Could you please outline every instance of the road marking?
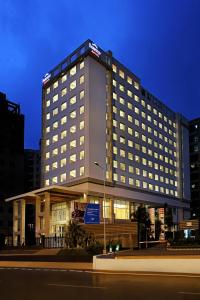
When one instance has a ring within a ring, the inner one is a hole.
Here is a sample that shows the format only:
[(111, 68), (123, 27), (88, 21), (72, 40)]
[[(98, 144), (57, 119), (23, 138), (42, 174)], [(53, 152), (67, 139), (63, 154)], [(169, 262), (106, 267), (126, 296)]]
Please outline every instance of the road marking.
[(200, 292), (178, 292), (178, 294), (191, 295), (200, 295)]
[(60, 284), (56, 284), (52, 283), (53, 284), (46, 284), (49, 286), (65, 287), (79, 288), (83, 288), (96, 289), (106, 289), (106, 287), (91, 286), (77, 285)]

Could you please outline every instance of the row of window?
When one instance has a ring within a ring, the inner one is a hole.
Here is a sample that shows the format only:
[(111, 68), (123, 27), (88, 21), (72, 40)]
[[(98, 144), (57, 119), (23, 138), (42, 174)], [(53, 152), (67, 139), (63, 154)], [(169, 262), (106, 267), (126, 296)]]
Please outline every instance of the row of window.
[(126, 78), (125, 78), (125, 74), (120, 68), (119, 71), (117, 70), (117, 66), (113, 64), (112, 67), (113, 72), (117, 74), (117, 71), (118, 73), (118, 74), (122, 79), (126, 79), (126, 80), (129, 84), (134, 86), (135, 89), (139, 90), (139, 83), (133, 80), (130, 76), (126, 76)]
[[(146, 107), (149, 111), (153, 112), (153, 114), (166, 122), (167, 125), (168, 123), (171, 127), (176, 128), (176, 123), (169, 119), (155, 108), (152, 108), (152, 106), (148, 104), (143, 100), (141, 100), (141, 104), (144, 108)], [(127, 104), (127, 107), (131, 110), (133, 110), (133, 105), (131, 102), (127, 101), (122, 97), (117, 95), (117, 93), (113, 92), (113, 100), (118, 101), (116, 104), (119, 103), (123, 105)], [(138, 96), (137, 95), (133, 95), (133, 97), (132, 98), (136, 101), (134, 102), (139, 103), (140, 100)], [(141, 110), (141, 114), (143, 118), (146, 118), (147, 114), (148, 115), (146, 112), (142, 111)], [(139, 114), (140, 112), (140, 110), (137, 106), (137, 109), (135, 109), (135, 113)], [(149, 114), (148, 120), (150, 122), (151, 122), (153, 118)], [(156, 126), (157, 124), (155, 119), (155, 121), (154, 120)], [(130, 93), (129, 96), (131, 95)], [(128, 91), (127, 93), (129, 93)]]
[[(142, 151), (142, 153), (144, 153), (150, 156), (153, 156), (153, 151), (155, 150), (150, 149), (149, 146), (147, 147), (134, 142), (133, 141), (128, 139), (123, 136), (120, 136), (115, 133), (113, 133), (113, 140), (115, 141), (119, 141), (120, 144), (126, 145), (131, 148), (134, 148), (135, 150)], [(158, 149), (165, 152), (165, 153), (169, 153), (171, 155), (175, 157), (177, 156), (176, 152), (171, 149), (170, 149), (166, 146), (154, 140), (153, 142), (153, 146)], [(149, 139), (145, 140), (148, 141), (148, 140)]]
[[(66, 115), (60, 118), (60, 125), (63, 125), (67, 123), (67, 119), (69, 118), (69, 120), (72, 119), (74, 119), (78, 117), (78, 115), (82, 115), (84, 112), (84, 105), (83, 105), (79, 107), (79, 111), (75, 110), (73, 110), (68, 114), (69, 116), (67, 117)], [(54, 117), (58, 115), (58, 108), (56, 107), (52, 112), (52, 116)], [(59, 125), (58, 121), (55, 121), (52, 125), (52, 129), (57, 129)], [(48, 112), (46, 115), (46, 120), (50, 120), (51, 116), (50, 112), (49, 114)], [(47, 126), (46, 129), (46, 133), (50, 132), (50, 126)]]
[[(61, 78), (61, 83), (65, 82), (67, 79), (69, 75), (70, 77), (75, 75), (78, 69), (78, 66), (77, 65), (75, 66), (69, 70), (68, 74), (63, 74)], [(55, 89), (59, 86), (59, 82), (58, 80), (54, 82), (52, 86), (47, 88), (46, 90), (46, 94), (48, 95), (52, 89), (53, 90)], [(79, 68), (80, 70), (84, 68), (84, 61), (83, 61), (79, 64)]]
[(70, 150), (74, 148), (78, 148), (76, 147), (81, 146), (84, 144), (84, 138), (85, 140), (84, 136), (80, 136), (80, 138), (79, 139), (75, 139), (70, 141), (66, 144), (66, 143), (60, 146), (60, 148), (57, 147), (53, 149), (51, 153), (49, 152), (50, 151), (46, 152), (45, 158), (48, 159), (51, 157), (54, 157), (58, 155), (59, 153), (59, 149), (61, 154), (62, 154), (66, 152), (69, 147), (69, 151)]
[[(76, 103), (77, 101), (77, 97), (76, 95), (71, 97), (67, 100), (69, 101), (62, 102), (60, 108), (61, 111), (65, 111), (63, 110), (67, 109), (67, 105), (69, 104), (70, 106)], [(84, 90), (82, 90), (79, 94), (79, 98), (81, 101), (84, 97)], [(52, 100), (53, 102), (53, 103), (57, 101), (58, 101), (58, 94), (54, 95)], [(51, 103), (51, 100), (48, 99), (46, 102), (46, 107), (49, 107)]]
[(148, 190), (157, 192), (164, 193), (168, 195), (176, 196), (176, 197), (178, 196), (178, 192), (172, 189), (167, 188), (160, 186), (149, 183), (142, 180), (142, 181), (138, 179), (135, 180), (135, 179), (121, 175), (120, 177), (118, 174), (114, 173), (113, 176), (113, 180), (124, 184), (128, 183), (130, 185), (135, 186), (139, 188), (148, 189)]
[(68, 175), (69, 177), (69, 179), (73, 179), (77, 177), (78, 176), (83, 176), (85, 171), (84, 166), (81, 166), (78, 172), (76, 169), (70, 170), (68, 174), (66, 172), (61, 174), (60, 176), (56, 176), (52, 177), (52, 179), (50, 183), (50, 179), (46, 179), (45, 181), (45, 185), (48, 186), (51, 184), (58, 184), (59, 182), (61, 183), (66, 182)]

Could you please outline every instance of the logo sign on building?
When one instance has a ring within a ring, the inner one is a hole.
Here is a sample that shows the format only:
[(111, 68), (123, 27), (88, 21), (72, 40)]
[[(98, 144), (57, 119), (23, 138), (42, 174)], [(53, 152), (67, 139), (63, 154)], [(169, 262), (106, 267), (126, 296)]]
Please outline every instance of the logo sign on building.
[(43, 84), (45, 84), (50, 80), (51, 76), (51, 74), (50, 73), (46, 73), (43, 78), (42, 81)]
[(89, 48), (90, 48), (92, 53), (96, 56), (98, 57), (102, 54), (101, 53), (98, 49), (98, 46), (94, 43), (89, 43)]
[(88, 203), (86, 207), (85, 213), (84, 216), (84, 223), (87, 224), (99, 224), (100, 222), (100, 205), (98, 204)]

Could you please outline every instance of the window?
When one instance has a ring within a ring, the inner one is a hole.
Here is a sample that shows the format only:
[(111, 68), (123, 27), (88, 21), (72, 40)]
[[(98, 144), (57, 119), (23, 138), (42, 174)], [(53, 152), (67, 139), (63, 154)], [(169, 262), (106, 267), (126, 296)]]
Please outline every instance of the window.
[(139, 114), (139, 110), (136, 106), (134, 109), (135, 113)]
[(70, 76), (72, 76), (76, 74), (76, 66), (72, 67), (74, 68), (71, 68), (69, 74), (70, 72)]
[(128, 128), (128, 134), (133, 135), (133, 129), (129, 127)]
[(124, 92), (124, 86), (121, 84), (119, 84), (119, 90)]
[(71, 133), (75, 133), (76, 131), (76, 125), (74, 125), (70, 127), (70, 131)]
[(46, 91), (46, 94), (49, 94), (50, 92), (50, 87), (48, 87)]
[(58, 155), (58, 148), (54, 148), (56, 149), (53, 149), (52, 154), (52, 156), (54, 156)]
[(52, 169), (57, 169), (58, 165), (57, 161), (56, 163), (55, 161), (52, 165)]
[(132, 80), (128, 75), (127, 78), (127, 82), (130, 84), (132, 84), (133, 81)]
[(136, 95), (134, 95), (134, 100), (137, 102), (139, 102), (139, 97)]
[(67, 121), (67, 116), (65, 116), (61, 118), (61, 125), (65, 124)]
[(84, 136), (81, 136), (80, 139), (80, 145), (83, 145), (84, 143)]
[(80, 107), (80, 115), (84, 113), (84, 105), (83, 105), (81, 106)]
[(50, 158), (50, 153), (48, 152), (46, 152), (45, 158), (48, 159)]
[(76, 146), (76, 140), (72, 140), (70, 143), (70, 149), (77, 147)]
[(117, 94), (113, 92), (113, 99), (116, 100), (117, 100)]
[(50, 118), (50, 113), (47, 113), (46, 116), (46, 120), (49, 120)]
[(48, 186), (50, 185), (49, 179), (45, 180), (45, 185)]
[(119, 76), (124, 79), (124, 72), (121, 70), (119, 70)]
[(113, 63), (112, 68), (113, 72), (115, 72), (116, 74), (117, 70), (117, 68)]
[(70, 113), (70, 118), (72, 119), (76, 118), (76, 111), (75, 110)]
[(84, 121), (81, 121), (79, 126), (80, 130), (84, 129)]
[(131, 103), (129, 102), (128, 101), (127, 105), (130, 110), (132, 110), (133, 107)]
[(62, 76), (61, 81), (62, 83), (66, 81), (67, 79), (67, 75), (66, 74)]
[(45, 172), (49, 172), (50, 171), (50, 167), (51, 166), (47, 165), (45, 167)]
[(61, 111), (65, 110), (67, 107), (67, 103), (65, 102), (64, 101), (61, 105)]
[(58, 141), (58, 134), (54, 135), (52, 138), (52, 142), (54, 143)]
[(126, 167), (124, 163), (120, 163), (120, 170), (125, 171), (126, 169)]
[(126, 131), (125, 130), (125, 125), (122, 123), (120, 123), (120, 130)]
[(138, 91), (139, 89), (139, 83), (138, 83), (134, 81), (134, 86)]
[(81, 161), (83, 158), (84, 160), (84, 150), (80, 151), (80, 156), (79, 156)]
[(61, 139), (62, 139), (66, 138), (67, 134), (67, 130), (65, 130), (61, 132)]
[(67, 88), (65, 88), (61, 90), (61, 97), (62, 97), (67, 94)]
[(127, 90), (127, 95), (132, 98), (133, 94), (130, 90)]
[(57, 121), (53, 123), (53, 129), (57, 129), (58, 127), (58, 121)]
[(125, 103), (125, 102), (124, 98), (120, 97), (119, 100), (120, 103), (124, 105)]
[(53, 116), (57, 115), (58, 113), (58, 108), (55, 108), (53, 111)]
[(46, 141), (46, 146), (49, 146), (50, 144), (50, 140), (48, 138)]
[(49, 133), (50, 131), (50, 126), (46, 127), (46, 133)]
[(46, 103), (46, 107), (49, 107), (50, 105), (50, 100), (47, 100)]
[(70, 176), (71, 178), (75, 178), (76, 176), (76, 170), (75, 169), (70, 171)]
[(70, 105), (72, 105), (76, 103), (76, 96), (72, 96), (74, 97), (71, 97), (69, 101), (70, 101)]
[(58, 182), (58, 180), (57, 176), (56, 176), (52, 178), (52, 184), (57, 184)]
[(120, 137), (120, 143), (125, 144), (125, 138), (121, 136)]
[(84, 62), (83, 60), (80, 64), (80, 69), (83, 69), (84, 67)]
[(129, 173), (134, 173), (134, 169), (133, 166), (129, 166), (128, 171), (129, 169)]
[(53, 103), (57, 101), (58, 101), (58, 94), (55, 94), (53, 97)]
[(76, 162), (76, 154), (72, 154), (74, 155), (70, 155), (69, 161), (72, 163)]
[(84, 91), (83, 89), (80, 93), (80, 100), (84, 98)]
[(128, 141), (128, 146), (132, 148), (133, 146), (133, 141), (129, 140)]
[(76, 87), (76, 80), (74, 80), (74, 81), (70, 83), (70, 90), (74, 90)]
[(84, 174), (84, 166), (80, 167), (80, 173), (79, 171), (80, 176), (83, 176)]
[(84, 83), (84, 75), (82, 75), (79, 80), (79, 83), (82, 84)]
[(60, 181), (62, 182), (66, 181), (66, 173), (62, 173), (60, 176)]
[(125, 157), (126, 155), (125, 156), (125, 151), (122, 149), (120, 149), (120, 155), (121, 157)]
[(66, 144), (65, 144), (61, 146), (61, 154), (65, 152), (66, 152), (67, 148)]
[(120, 117), (124, 117), (123, 118), (125, 117), (125, 112), (121, 110), (120, 111)]
[(114, 200), (114, 210), (115, 218), (118, 219), (129, 219), (129, 214), (130, 216), (129, 209), (129, 203), (128, 201), (118, 200)]
[(57, 81), (53, 83), (53, 89), (54, 89), (58, 87), (58, 81)]

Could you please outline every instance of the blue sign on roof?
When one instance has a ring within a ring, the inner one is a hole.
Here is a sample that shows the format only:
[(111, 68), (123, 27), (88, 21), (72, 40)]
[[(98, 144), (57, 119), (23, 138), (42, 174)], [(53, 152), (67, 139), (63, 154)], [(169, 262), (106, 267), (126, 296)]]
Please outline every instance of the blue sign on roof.
[(98, 204), (88, 203), (86, 207), (85, 213), (84, 216), (84, 223), (87, 224), (99, 224), (100, 222), (100, 205)]

